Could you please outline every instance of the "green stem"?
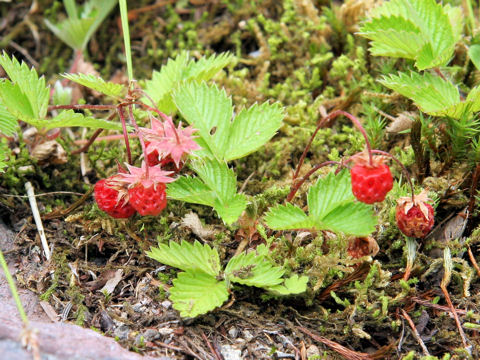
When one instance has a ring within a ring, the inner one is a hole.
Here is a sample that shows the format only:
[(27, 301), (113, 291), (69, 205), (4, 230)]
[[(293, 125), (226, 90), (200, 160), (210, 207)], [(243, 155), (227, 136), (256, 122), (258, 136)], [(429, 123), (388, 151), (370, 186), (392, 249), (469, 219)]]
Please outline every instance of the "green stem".
[(119, 0), (119, 2), (121, 17), (122, 28), (124, 40), (125, 51), (127, 66), (127, 72), (130, 84), (132, 84), (133, 79), (133, 75), (132, 58), (131, 53), (130, 38), (128, 20), (128, 16), (127, 5), (126, 0)]
[(23, 323), (26, 325), (28, 324), (28, 319), (20, 299), (13, 279), (10, 273), (2, 251), (0, 249), (0, 263), (4, 272), (11, 291), (13, 297)]

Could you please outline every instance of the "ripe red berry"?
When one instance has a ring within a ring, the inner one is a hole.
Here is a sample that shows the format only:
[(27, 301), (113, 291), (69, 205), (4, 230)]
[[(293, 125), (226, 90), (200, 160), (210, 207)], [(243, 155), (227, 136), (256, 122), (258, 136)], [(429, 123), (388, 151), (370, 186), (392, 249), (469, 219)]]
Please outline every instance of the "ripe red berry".
[(397, 225), (403, 234), (409, 237), (420, 238), (425, 238), (434, 226), (434, 211), (432, 206), (425, 202), (430, 200), (427, 196), (426, 192), (422, 191), (419, 195), (414, 196), (414, 200), (410, 197), (404, 197), (397, 200), (398, 204), (396, 208), (396, 219)]
[(367, 204), (372, 204), (376, 202), (380, 202), (384, 200), (386, 195), (393, 187), (393, 179), (389, 167), (381, 162), (375, 161), (373, 165), (361, 163), (356, 163), (350, 170), (351, 175), (352, 191), (354, 195), (358, 200)]
[(108, 186), (107, 180), (112, 179), (110, 178), (108, 179), (103, 179), (97, 182), (94, 187), (94, 196), (98, 206), (101, 210), (105, 212), (109, 215), (115, 218), (127, 218), (131, 216), (135, 213), (135, 209), (127, 202), (119, 196), (119, 191), (113, 188)]
[(129, 198), (129, 202), (133, 207), (137, 211), (143, 216), (148, 215), (158, 215), (166, 207), (167, 201), (166, 194), (165, 190), (166, 188), (165, 184), (161, 183), (153, 184), (149, 187), (145, 188), (143, 184), (140, 183), (128, 190)]

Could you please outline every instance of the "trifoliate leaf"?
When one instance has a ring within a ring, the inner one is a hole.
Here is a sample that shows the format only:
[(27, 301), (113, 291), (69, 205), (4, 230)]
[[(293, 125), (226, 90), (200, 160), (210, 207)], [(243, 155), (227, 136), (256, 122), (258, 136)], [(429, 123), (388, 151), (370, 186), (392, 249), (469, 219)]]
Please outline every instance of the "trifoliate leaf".
[(237, 194), (237, 187), (236, 176), (233, 170), (228, 168), (226, 163), (207, 158), (205, 161), (198, 161), (192, 164), (199, 178), (181, 177), (176, 181), (168, 185), (167, 194), (170, 198), (187, 202), (205, 205), (213, 207), (226, 224), (230, 224), (236, 221), (240, 216), (247, 204), (246, 196), (242, 194)]
[(187, 176), (180, 176), (175, 182), (167, 184), (167, 196), (170, 198), (190, 203), (205, 205), (213, 207), (215, 203), (215, 197), (214, 193), (207, 185), (203, 183), (201, 179)]
[(310, 188), (307, 198), (309, 210), (308, 216), (299, 208), (291, 204), (283, 205), (270, 209), (265, 216), (265, 223), (271, 228), (277, 230), (309, 229), (324, 230), (339, 232), (350, 235), (363, 236), (367, 235), (375, 230), (376, 221), (372, 211), (371, 206), (356, 201), (351, 191), (350, 178), (346, 170), (335, 176), (332, 172), (324, 178), (320, 178), (315, 185)]
[(190, 83), (180, 86), (173, 96), (174, 101), (179, 111), (189, 124), (198, 129), (198, 133), (207, 145), (213, 155), (222, 161), (229, 141), (229, 134), (233, 112), (232, 102), (230, 97), (228, 97), (224, 90), (220, 90), (215, 86), (209, 86), (205, 83)]
[(383, 78), (380, 83), (389, 88), (414, 101), (419, 108), (424, 112), (433, 115), (441, 114), (442, 111), (460, 103), (460, 96), (457, 88), (450, 82), (443, 80), (440, 76), (435, 76), (429, 73), (419, 74), (413, 72), (409, 73), (400, 73), (397, 75), (390, 75)]
[(315, 228), (315, 223), (312, 219), (307, 216), (303, 210), (289, 203), (285, 205), (279, 205), (270, 209), (265, 216), (265, 221), (268, 227), (274, 230), (284, 230), (308, 228)]
[[(37, 73), (34, 68), (29, 69), (27, 65), (22, 61), (21, 65), (15, 57), (10, 58), (4, 51), (0, 59), (0, 64), (11, 79), (3, 81), (0, 89), (0, 96), (4, 105), (6, 106), (10, 113), (26, 121), (16, 114), (22, 114), (31, 119), (40, 119), (45, 117), (48, 109), (49, 93), (49, 88), (45, 86), (45, 81), (44, 77), (39, 78)], [(23, 104), (27, 109), (12, 108), (13, 104)], [(23, 99), (12, 99), (18, 95)], [(6, 90), (1, 89), (6, 87)]]
[(252, 251), (247, 253), (242, 253), (231, 258), (226, 267), (225, 271), (225, 275), (230, 281), (250, 286), (265, 288), (280, 284), (283, 280), (284, 269), (281, 267), (275, 266), (263, 256), (257, 255), (255, 251)]
[(19, 128), (18, 124), (17, 117), (16, 117), (10, 113), (4, 105), (0, 104), (0, 133), (5, 134), (3, 135), (9, 136), (13, 135)]
[(186, 271), (178, 274), (178, 278), (173, 281), (173, 287), (169, 288), (170, 295), (170, 299), (173, 303), (173, 308), (180, 312), (180, 316), (186, 318), (193, 318), (199, 315), (204, 314), (220, 306), (228, 299), (229, 295), (226, 281), (219, 281), (213, 276), (202, 272)]
[(249, 108), (241, 111), (236, 115), (230, 128), (226, 150), (223, 156), (226, 161), (228, 161), (243, 157), (257, 150), (273, 137), (282, 124), (283, 116), (283, 112), (282, 107), (278, 104), (272, 104), (265, 103), (261, 105), (256, 104)]
[(59, 23), (54, 24), (47, 19), (44, 19), (45, 25), (61, 40), (67, 45), (76, 50), (84, 50), (89, 40), (87, 36), (90, 28), (94, 22), (94, 18), (84, 18), (82, 19), (78, 18), (76, 19), (67, 19)]
[(360, 35), (371, 40), (371, 51), (373, 55), (377, 55), (408, 58), (416, 61), (415, 65), (420, 70), (446, 65), (453, 55), (455, 44), (459, 41), (462, 27), (461, 13), (458, 8), (453, 8), (449, 6), (443, 6), (434, 0), (391, 0), (373, 9), (370, 13), (370, 19), (360, 28)]
[(62, 76), (72, 81), (111, 97), (118, 97), (127, 90), (123, 85), (111, 82), (105, 82), (102, 78), (91, 75), (84, 74), (78, 73), (80, 74), (63, 74)]
[(277, 104), (271, 105), (267, 103), (260, 105), (254, 105), (248, 109), (242, 111), (232, 120), (233, 110), (231, 100), (223, 90), (219, 90), (216, 86), (209, 86), (204, 83), (191, 83), (180, 86), (174, 94), (174, 100), (177, 107), (189, 124), (198, 129), (202, 142), (201, 146), (205, 149), (204, 143), (213, 156), (220, 160), (230, 161), (247, 155), (257, 150), (273, 137), (281, 125), (283, 117), (282, 108)]
[(279, 295), (283, 296), (288, 295), (300, 294), (306, 291), (309, 278), (306, 276), (299, 276), (295, 274), (285, 280), (283, 284), (276, 285), (268, 288), (267, 290), (275, 295)]
[(175, 109), (175, 105), (172, 100), (172, 92), (176, 90), (180, 84), (194, 81), (198, 82), (210, 80), (217, 72), (233, 61), (233, 56), (227, 53), (207, 57), (203, 57), (197, 61), (190, 60), (187, 52), (182, 52), (174, 59), (169, 59), (166, 65), (161, 68), (160, 71), (154, 71), (152, 75), (152, 80), (146, 81), (146, 92), (153, 100), (157, 105), (160, 110), (166, 113), (172, 113)]
[(169, 245), (163, 244), (159, 244), (158, 248), (153, 247), (148, 251), (146, 253), (149, 257), (164, 264), (186, 271), (201, 271), (214, 277), (218, 275), (220, 271), (220, 261), (218, 253), (216, 249), (210, 247), (206, 244), (203, 245), (196, 241), (192, 244), (184, 240), (179, 244), (173, 241), (170, 241)]
[(88, 116), (84, 116), (83, 114), (74, 112), (73, 110), (66, 110), (61, 112), (55, 117), (51, 119), (47, 120), (43, 120), (38, 123), (38, 127), (43, 127), (49, 129), (60, 127), (84, 127), (96, 129), (100, 129), (117, 130), (121, 131), (122, 127), (120, 123), (108, 121), (103, 119), (99, 119)]
[(82, 13), (78, 17), (78, 12), (75, 6), (68, 6), (67, 10), (69, 18), (56, 24), (53, 23), (46, 19), (44, 21), (47, 26), (57, 37), (74, 50), (84, 50), (94, 32), (96, 31), (106, 17), (117, 3), (117, 0), (103, 0), (100, 2), (92, 0), (84, 4)]

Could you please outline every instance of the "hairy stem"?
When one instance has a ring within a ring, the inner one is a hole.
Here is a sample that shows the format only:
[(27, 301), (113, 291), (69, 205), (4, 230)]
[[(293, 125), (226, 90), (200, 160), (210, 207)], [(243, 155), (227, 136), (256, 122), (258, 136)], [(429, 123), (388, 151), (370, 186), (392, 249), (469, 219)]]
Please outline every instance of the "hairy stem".
[(291, 201), (295, 195), (298, 190), (309, 177), (315, 172), (322, 167), (335, 164), (340, 166), (342, 164), (336, 161), (327, 161), (316, 165), (303, 177), (292, 185), (291, 190), (286, 199), (287, 202), (291, 202)]
[(143, 152), (146, 165), (146, 176), (148, 179), (149, 175), (149, 165), (147, 160), (147, 156), (146, 147), (143, 134), (141, 133), (137, 123), (136, 122), (133, 113), (133, 106), (129, 104), (128, 109), (128, 113), (130, 121), (136, 129), (140, 143), (142, 148), (142, 152)]
[(129, 81), (131, 86), (133, 79), (133, 71), (130, 40), (128, 17), (127, 4), (126, 0), (119, 0), (120, 11), (121, 15), (122, 28), (124, 40), (125, 51), (127, 66), (127, 70)]
[(304, 162), (304, 160), (310, 148), (312, 143), (318, 132), (327, 123), (338, 116), (343, 115), (347, 117), (355, 126), (359, 130), (363, 136), (365, 140), (370, 162), (372, 165), (372, 159), (371, 146), (367, 135), (365, 130), (357, 118), (351, 114), (342, 110), (335, 110), (317, 122), (317, 126), (301, 156), (295, 172), (293, 176), (293, 181), (295, 181), (299, 174), (301, 168)]
[(48, 107), (48, 111), (66, 109), (81, 110), (85, 109), (92, 110), (110, 110), (115, 109), (116, 105), (101, 105), (81, 104), (75, 104), (73, 105), (55, 105)]
[(127, 153), (128, 162), (131, 166), (132, 164), (132, 158), (129, 141), (125, 118), (124, 111), (122, 106), (118, 106), (117, 109), (119, 116), (121, 121), (124, 139)]

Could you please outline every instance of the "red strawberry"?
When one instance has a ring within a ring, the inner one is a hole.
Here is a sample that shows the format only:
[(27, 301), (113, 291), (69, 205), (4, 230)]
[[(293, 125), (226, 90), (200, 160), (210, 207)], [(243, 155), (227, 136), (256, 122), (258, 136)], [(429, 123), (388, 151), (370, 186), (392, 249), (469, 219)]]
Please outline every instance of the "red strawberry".
[(433, 207), (426, 201), (431, 201), (428, 197), (426, 191), (423, 191), (419, 194), (414, 196), (414, 200), (410, 197), (403, 197), (397, 200), (398, 204), (396, 208), (396, 219), (397, 225), (403, 234), (409, 237), (420, 238), (425, 238), (434, 226), (434, 212)]
[(131, 216), (135, 213), (135, 209), (126, 201), (122, 197), (117, 190), (113, 188), (108, 186), (107, 180), (111, 180), (115, 177), (112, 177), (107, 179), (103, 179), (97, 182), (94, 187), (94, 196), (98, 206), (101, 210), (105, 212), (109, 215), (115, 218), (127, 218)]
[(174, 181), (170, 176), (172, 172), (162, 170), (159, 166), (148, 166), (144, 160), (140, 168), (127, 164), (128, 173), (119, 173), (115, 182), (118, 186), (122, 186), (128, 189), (129, 202), (135, 210), (136, 210), (142, 215), (157, 215), (165, 208), (167, 201), (166, 199), (165, 184)]
[(129, 198), (129, 202), (133, 208), (139, 212), (143, 216), (148, 215), (152, 215), (156, 216), (166, 207), (167, 203), (166, 192), (165, 193), (166, 186), (162, 183), (153, 184), (149, 187), (145, 188), (143, 184), (139, 183), (134, 187), (128, 190)]
[(352, 191), (354, 195), (358, 200), (367, 204), (372, 204), (376, 202), (380, 202), (384, 200), (386, 195), (393, 187), (393, 179), (389, 167), (384, 162), (386, 157), (380, 156), (374, 157), (371, 165), (367, 155), (363, 154), (356, 157), (354, 161), (355, 163), (350, 171), (351, 175)]

